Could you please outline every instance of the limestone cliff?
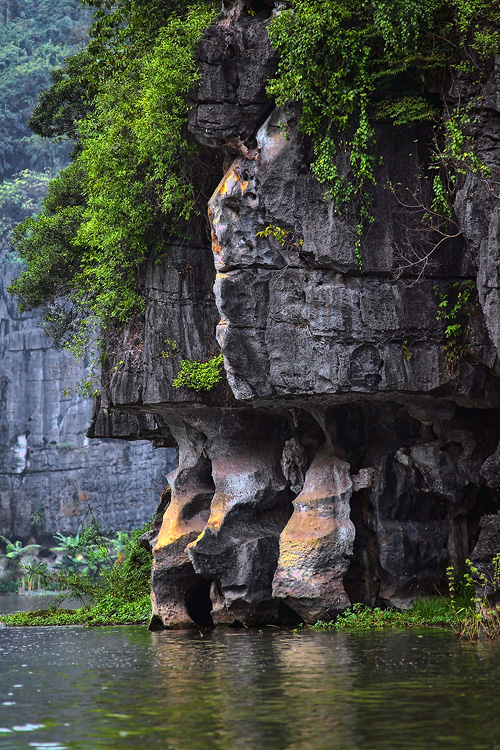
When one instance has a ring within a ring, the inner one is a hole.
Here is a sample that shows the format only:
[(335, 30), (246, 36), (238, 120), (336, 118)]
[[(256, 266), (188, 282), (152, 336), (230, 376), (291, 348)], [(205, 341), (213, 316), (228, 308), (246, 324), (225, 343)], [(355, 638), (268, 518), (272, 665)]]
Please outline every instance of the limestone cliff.
[[(273, 109), (264, 89), (277, 64), (266, 30), (272, 7), (248, 15), (237, 2), (207, 30), (197, 52), (202, 81), (194, 95), (189, 127), (193, 136), (217, 157), (225, 156), (225, 173), (208, 204), (213, 242), (172, 247), (162, 263), (145, 266), (142, 278), (147, 302), (139, 355), (126, 348), (127, 330), (116, 344), (118, 372), (110, 359), (103, 377), (103, 403), (96, 409), (89, 436), (125, 437), (148, 417), (143, 436), (179, 449), (179, 467), (168, 476), (172, 494), (160, 527), (149, 538), (154, 551), (152, 627), (184, 627), (194, 624), (250, 624), (325, 619), (354, 602), (403, 604), (431, 590), (448, 561), (459, 563), (475, 546), (481, 515), (496, 510), (500, 485), (498, 470), (500, 367), (499, 199), (494, 182), (471, 172), (464, 173), (454, 209), (460, 225), (426, 257), (426, 239), (419, 241), (419, 218), (405, 196), (423, 195), (420, 176), (430, 161), (429, 133), (423, 124), (397, 129), (381, 121), (377, 125), (377, 186), (373, 198), (375, 220), (363, 239), (363, 270), (358, 270), (355, 223), (334, 213), (310, 171), (311, 143), (297, 130), (297, 112)], [(451, 298), (468, 280), (476, 284), (465, 355), (451, 360), (445, 349), (444, 322), (438, 315), (439, 293)], [(500, 164), (499, 60), (485, 87), (478, 143), (480, 157), (496, 171)], [(226, 378), (206, 395), (172, 385), (182, 358), (207, 362), (221, 347)], [(449, 91), (448, 107), (464, 93), (457, 85)], [(399, 195), (386, 189), (389, 180), (400, 187)]]
[(91, 401), (74, 394), (67, 396), (63, 392), (73, 390), (86, 369), (52, 347), (51, 342), (40, 327), (37, 312), (20, 315), (7, 288), (20, 269), (18, 264), (10, 264), (3, 258), (0, 263), (0, 534), (10, 538), (48, 540), (55, 532), (74, 533), (90, 509), (105, 528), (112, 530), (137, 528), (150, 518), (156, 505), (155, 498), (165, 482), (165, 475), (175, 464), (175, 453), (171, 450), (152, 451), (150, 443), (123, 443), (113, 440), (90, 441), (85, 436), (92, 409)]

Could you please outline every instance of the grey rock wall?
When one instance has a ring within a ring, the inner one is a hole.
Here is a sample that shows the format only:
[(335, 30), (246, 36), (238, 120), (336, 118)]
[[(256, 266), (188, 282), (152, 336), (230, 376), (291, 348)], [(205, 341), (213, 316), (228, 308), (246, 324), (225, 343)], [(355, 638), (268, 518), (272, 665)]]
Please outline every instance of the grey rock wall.
[(0, 534), (12, 538), (44, 540), (56, 532), (74, 533), (90, 509), (106, 529), (112, 530), (137, 528), (150, 519), (156, 507), (161, 490), (166, 484), (165, 476), (175, 466), (175, 450), (164, 448), (153, 450), (150, 442), (123, 442), (116, 440), (90, 440), (86, 435), (92, 412), (92, 400), (75, 395), (64, 395), (64, 390), (73, 390), (86, 371), (68, 355), (55, 350), (39, 325), (37, 313), (19, 314), (14, 299), (6, 292), (10, 282), (20, 271), (20, 265), (10, 264), (3, 258), (0, 264)]
[[(421, 232), (421, 217), (403, 198), (416, 195), (425, 200), (426, 186), (419, 181), (431, 157), (427, 127), (400, 128), (378, 123), (377, 187), (373, 195), (375, 220), (363, 238), (361, 271), (355, 255), (356, 221), (335, 214), (310, 172), (311, 144), (297, 129), (297, 112), (274, 110), (263, 94), (266, 79), (276, 63), (265, 31), (272, 8), (249, 15), (237, 1), (206, 33), (198, 52), (202, 81), (190, 120), (191, 133), (218, 158), (224, 156), (224, 172), (207, 206), (213, 242), (173, 248), (162, 263), (144, 267), (141, 281), (146, 291), (147, 311), (140, 335), (143, 346), (139, 358), (126, 347), (130, 330), (116, 341), (116, 362), (109, 361), (103, 376), (103, 399), (94, 414), (90, 435), (123, 436), (132, 433), (179, 448), (179, 467), (168, 476), (172, 492), (159, 527), (148, 538), (154, 553), (152, 627), (296, 621), (328, 618), (355, 601), (405, 607), (416, 596), (434, 591), (447, 564), (459, 565), (477, 543), (481, 516), (495, 512), (499, 502), (498, 451), (500, 428), (498, 236), (499, 201), (494, 182), (500, 172), (498, 76), (494, 70), (486, 88), (478, 146), (495, 173), (491, 181), (464, 174), (455, 205), (460, 232), (439, 244), (428, 264), (424, 259), (433, 242)], [(438, 292), (452, 297), (460, 283), (472, 281), (476, 286), (465, 357), (451, 363), (446, 359), (444, 322), (438, 320)], [(225, 379), (207, 394), (172, 387), (183, 357), (204, 362), (222, 350)], [(287, 231), (285, 243), (261, 233), (271, 225)], [(399, 196), (384, 188), (389, 178), (402, 188)]]

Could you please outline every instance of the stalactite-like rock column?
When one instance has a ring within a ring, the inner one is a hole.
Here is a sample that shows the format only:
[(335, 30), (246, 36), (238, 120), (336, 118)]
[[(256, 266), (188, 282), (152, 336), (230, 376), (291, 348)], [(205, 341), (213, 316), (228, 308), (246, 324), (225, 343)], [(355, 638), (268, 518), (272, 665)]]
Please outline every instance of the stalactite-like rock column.
[(352, 554), (356, 528), (350, 519), (350, 500), (352, 493), (352, 483), (349, 464), (338, 459), (331, 448), (325, 445), (319, 450), (306, 474), (303, 490), (294, 500), (294, 513), (280, 537), (280, 554), (273, 584), (273, 593), (276, 598), (284, 601), (307, 622), (314, 622), (325, 615), (331, 617), (337, 612), (344, 610), (350, 603), (343, 585), (343, 579), (349, 566), (349, 558)]

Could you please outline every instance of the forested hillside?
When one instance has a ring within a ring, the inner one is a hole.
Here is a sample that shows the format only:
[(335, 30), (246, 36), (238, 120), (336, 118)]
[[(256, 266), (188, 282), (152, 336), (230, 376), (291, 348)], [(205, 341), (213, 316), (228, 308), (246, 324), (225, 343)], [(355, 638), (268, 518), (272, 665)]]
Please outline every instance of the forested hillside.
[(71, 147), (70, 143), (43, 139), (31, 132), (27, 124), (41, 91), (52, 82), (51, 71), (63, 65), (65, 58), (85, 44), (91, 19), (91, 11), (81, 6), (78, 0), (0, 0), (0, 98), (1, 106), (0, 129), (0, 248), (4, 249), (11, 228), (26, 216), (35, 213), (39, 208), (50, 178), (54, 177), (67, 161)]

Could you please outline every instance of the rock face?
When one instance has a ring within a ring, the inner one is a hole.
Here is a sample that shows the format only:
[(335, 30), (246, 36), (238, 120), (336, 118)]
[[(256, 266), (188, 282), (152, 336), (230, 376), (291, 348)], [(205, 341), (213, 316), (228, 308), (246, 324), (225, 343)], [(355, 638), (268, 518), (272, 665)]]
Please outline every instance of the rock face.
[[(271, 7), (250, 15), (238, 2), (207, 31), (198, 51), (202, 80), (190, 119), (191, 133), (218, 158), (225, 156), (225, 172), (208, 205), (213, 244), (174, 247), (161, 263), (144, 267), (142, 278), (147, 303), (139, 365), (121, 339), (116, 346), (119, 372), (111, 360), (103, 376), (103, 403), (95, 414), (90, 435), (121, 437), (130, 432), (179, 449), (179, 467), (168, 476), (172, 493), (160, 527), (149, 537), (154, 553), (152, 627), (313, 621), (328, 618), (354, 602), (406, 606), (414, 596), (431, 592), (449, 561), (458, 565), (477, 543), (480, 517), (496, 509), (499, 488), (500, 310), (498, 259), (499, 202), (492, 185), (473, 174), (464, 174), (455, 207), (461, 234), (440, 243), (427, 263), (428, 241), (419, 236), (420, 217), (385, 187), (389, 179), (401, 186), (402, 196), (426, 190), (418, 181), (430, 158), (425, 126), (398, 129), (378, 123), (377, 187), (373, 195), (375, 220), (363, 239), (361, 272), (355, 254), (355, 223), (335, 214), (310, 172), (311, 144), (297, 130), (297, 112), (274, 109), (265, 96), (265, 82), (277, 65), (266, 32)], [(478, 283), (473, 312), (464, 323), (469, 342), (465, 357), (453, 359), (445, 348), (444, 323), (438, 320), (438, 294), (453, 298), (469, 281)], [(206, 394), (172, 386), (182, 358), (206, 362), (221, 350), (224, 357), (224, 380)], [(486, 89), (481, 119), (480, 154), (497, 171), (500, 163), (498, 75), (494, 71)]]
[(46, 540), (56, 532), (73, 533), (90, 509), (103, 527), (110, 530), (137, 528), (150, 518), (155, 508), (158, 491), (165, 483), (165, 474), (175, 466), (175, 452), (162, 448), (154, 453), (149, 443), (128, 444), (114, 440), (90, 441), (85, 435), (92, 412), (91, 400), (74, 395), (65, 396), (63, 391), (73, 389), (86, 370), (50, 346), (50, 341), (38, 326), (39, 319), (36, 314), (20, 315), (7, 287), (20, 270), (19, 265), (9, 265), (3, 258), (0, 268), (0, 534), (10, 538)]
[(500, 602), (499, 571), (498, 571), (500, 543), (500, 514), (498, 510), (496, 515), (485, 516), (481, 519), (479, 539), (474, 549), (471, 562), (479, 572), (479, 577), (476, 573), (476, 595), (482, 601), (486, 596), (491, 606), (498, 606)]

